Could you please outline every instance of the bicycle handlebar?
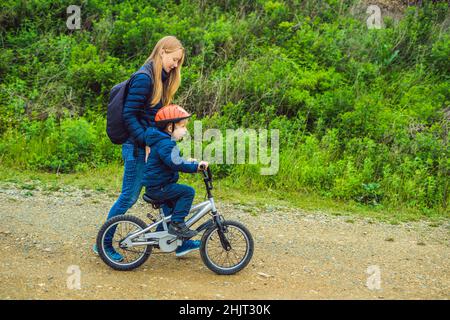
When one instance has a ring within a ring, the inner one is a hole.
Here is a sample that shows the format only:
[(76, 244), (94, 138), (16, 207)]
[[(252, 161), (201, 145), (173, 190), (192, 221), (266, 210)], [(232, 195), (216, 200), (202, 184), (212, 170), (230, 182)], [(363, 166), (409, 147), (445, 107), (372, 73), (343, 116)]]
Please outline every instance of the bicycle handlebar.
[(205, 166), (204, 165), (200, 165), (199, 168), (202, 172), (204, 179), (204, 180), (207, 190), (211, 190), (213, 188), (212, 183), (212, 175), (209, 165), (205, 170)]
[[(205, 176), (205, 177), (210, 177), (208, 178), (212, 179), (212, 176), (211, 171), (209, 165), (206, 170), (205, 167), (205, 165), (201, 164), (203, 165), (199, 165), (199, 169), (202, 171)], [(207, 172), (207, 176), (206, 175)]]

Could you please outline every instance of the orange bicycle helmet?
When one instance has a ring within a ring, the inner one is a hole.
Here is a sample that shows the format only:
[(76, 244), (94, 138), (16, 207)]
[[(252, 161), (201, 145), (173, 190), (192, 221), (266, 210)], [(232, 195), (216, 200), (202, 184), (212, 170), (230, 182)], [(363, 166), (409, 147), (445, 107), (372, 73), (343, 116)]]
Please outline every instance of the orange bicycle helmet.
[(192, 114), (188, 113), (185, 109), (178, 105), (172, 104), (163, 107), (159, 110), (158, 111), (155, 116), (155, 125), (161, 128), (165, 127), (168, 123), (176, 123), (184, 119), (186, 119), (192, 116)]

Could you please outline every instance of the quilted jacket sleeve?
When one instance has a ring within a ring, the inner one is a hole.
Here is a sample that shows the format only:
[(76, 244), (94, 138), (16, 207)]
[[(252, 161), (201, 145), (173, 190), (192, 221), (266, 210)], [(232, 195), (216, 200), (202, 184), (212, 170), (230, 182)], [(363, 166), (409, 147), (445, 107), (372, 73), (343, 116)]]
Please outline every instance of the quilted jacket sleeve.
[(151, 78), (146, 74), (140, 73), (137, 74), (131, 79), (127, 95), (125, 99), (123, 111), (123, 118), (126, 128), (133, 139), (141, 146), (145, 146), (144, 135), (146, 129), (140, 121), (144, 113), (144, 109), (147, 100), (150, 96), (153, 89), (153, 83)]
[(175, 142), (171, 141), (168, 143), (160, 143), (158, 146), (158, 151), (161, 159), (164, 163), (166, 165), (175, 171), (179, 171), (187, 173), (193, 173), (197, 172), (198, 168), (198, 163), (194, 161), (188, 161), (180, 156), (180, 151), (178, 147)]

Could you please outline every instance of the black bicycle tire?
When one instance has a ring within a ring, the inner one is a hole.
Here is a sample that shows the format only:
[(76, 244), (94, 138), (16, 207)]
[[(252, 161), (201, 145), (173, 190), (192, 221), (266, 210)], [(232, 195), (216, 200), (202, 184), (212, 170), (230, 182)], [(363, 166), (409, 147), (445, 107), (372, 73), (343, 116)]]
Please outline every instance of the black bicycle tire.
[(211, 261), (207, 255), (206, 250), (207, 241), (209, 237), (209, 235), (217, 229), (217, 225), (206, 230), (202, 237), (200, 251), (201, 258), (203, 262), (209, 269), (217, 274), (222, 275), (229, 275), (234, 274), (240, 271), (246, 267), (251, 260), (253, 255), (254, 249), (254, 242), (251, 234), (249, 230), (241, 223), (237, 221), (229, 220), (225, 220), (222, 222), (225, 226), (232, 225), (240, 229), (244, 232), (248, 239), (248, 254), (244, 262), (234, 268), (228, 269), (224, 269), (216, 267)]
[(147, 226), (147, 224), (137, 217), (129, 215), (120, 215), (110, 219), (103, 224), (98, 233), (96, 242), (97, 246), (98, 253), (103, 262), (113, 269), (120, 271), (129, 271), (134, 269), (140, 266), (147, 261), (150, 256), (152, 251), (152, 246), (147, 244), (146, 250), (144, 254), (140, 259), (133, 263), (129, 265), (124, 265), (116, 264), (106, 257), (106, 254), (103, 249), (102, 243), (103, 234), (105, 233), (109, 226), (120, 221), (129, 221), (135, 223), (144, 230)]

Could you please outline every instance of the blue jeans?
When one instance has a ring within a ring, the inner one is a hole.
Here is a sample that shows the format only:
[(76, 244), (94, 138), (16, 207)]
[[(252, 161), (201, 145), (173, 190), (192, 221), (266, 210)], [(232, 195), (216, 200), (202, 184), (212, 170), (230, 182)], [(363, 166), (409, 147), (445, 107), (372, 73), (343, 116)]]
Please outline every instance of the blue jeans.
[[(122, 146), (122, 156), (124, 163), (124, 170), (122, 188), (121, 194), (110, 210), (107, 219), (108, 220), (118, 215), (125, 214), (129, 208), (130, 208), (135, 204), (139, 197), (142, 187), (141, 182), (144, 170), (145, 160), (145, 148), (138, 148), (138, 154), (136, 158), (134, 155), (134, 144), (124, 143)], [(111, 243), (115, 230), (114, 226), (107, 234), (105, 237), (105, 243)]]
[(172, 214), (171, 221), (178, 222), (184, 222), (185, 217), (188, 215), (192, 205), (195, 194), (195, 189), (189, 186), (175, 183), (172, 183), (160, 188), (146, 188), (146, 194), (151, 198), (158, 201), (165, 200), (171, 200), (174, 204), (173, 208), (169, 209), (166, 205), (163, 206), (164, 214), (167, 215), (167, 211), (171, 211)]
[[(142, 188), (141, 182), (143, 175), (145, 163), (145, 148), (138, 148), (138, 156), (134, 157), (134, 145), (129, 143), (124, 143), (122, 146), (122, 156), (124, 163), (124, 170), (122, 188), (121, 194), (110, 210), (107, 219), (108, 220), (118, 215), (125, 214), (137, 201), (140, 195)], [(105, 244), (111, 243), (116, 229), (114, 226), (105, 236)], [(170, 215), (170, 208), (165, 206), (163, 208), (165, 215)]]

